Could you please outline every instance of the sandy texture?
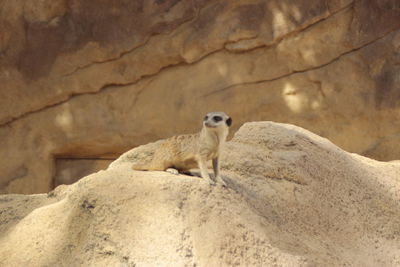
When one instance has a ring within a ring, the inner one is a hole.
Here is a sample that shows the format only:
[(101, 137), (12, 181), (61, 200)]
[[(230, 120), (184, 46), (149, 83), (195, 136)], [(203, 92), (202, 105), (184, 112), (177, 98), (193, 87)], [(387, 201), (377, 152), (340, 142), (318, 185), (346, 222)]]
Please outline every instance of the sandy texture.
[[(69, 183), (79, 178), (82, 158), (94, 160), (115, 159), (122, 153), (134, 147), (178, 134), (191, 133), (199, 131), (201, 119), (207, 112), (221, 110), (233, 117), (235, 131), (245, 122), (271, 120), (299, 125), (329, 139), (343, 149), (380, 160), (400, 160), (400, 94), (398, 78), (400, 74), (400, 15), (399, 0), (245, 0), (238, 1), (202, 0), (171, 0), (137, 1), (115, 0), (42, 0), (30, 1), (2, 0), (0, 4), (0, 159), (0, 193), (43, 193), (52, 190), (60, 176)], [(96, 171), (101, 162), (86, 165)], [(70, 170), (64, 169), (64, 158), (78, 163), (67, 162)], [(71, 180), (63, 172), (77, 174)]]
[(61, 186), (47, 195), (6, 195), (0, 197), (0, 259), (4, 266), (219, 266), (381, 266), (400, 266), (400, 164), (379, 162), (343, 151), (327, 140), (298, 127), (270, 122), (246, 123), (226, 146), (222, 168), (228, 187), (210, 186), (199, 178), (182, 175), (177, 176), (164, 172), (136, 172), (130, 170), (131, 161), (140, 150), (136, 149), (128, 152), (106, 170), (91, 175), (70, 186)]

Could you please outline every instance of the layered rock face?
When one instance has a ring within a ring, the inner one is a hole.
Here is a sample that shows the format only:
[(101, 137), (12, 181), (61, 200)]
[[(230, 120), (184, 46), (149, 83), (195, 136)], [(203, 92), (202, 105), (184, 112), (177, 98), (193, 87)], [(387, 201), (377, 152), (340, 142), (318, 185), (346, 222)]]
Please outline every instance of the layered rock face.
[(166, 172), (143, 172), (130, 170), (132, 159), (136, 158), (143, 148), (133, 149), (111, 164), (108, 169), (86, 177), (71, 186), (63, 185), (46, 195), (0, 195), (0, 258), (4, 266), (255, 266), (400, 266), (400, 237), (399, 233), (400, 217), (400, 164), (380, 162), (343, 151), (327, 140), (296, 126), (268, 122), (246, 123), (227, 145), (223, 153), (222, 173), (228, 187), (211, 186), (198, 177), (170, 174)]
[[(236, 130), (245, 121), (270, 120), (297, 124), (328, 138), (344, 149), (381, 160), (400, 159), (400, 91), (399, 87), (400, 5), (398, 0), (303, 0), (293, 1), (271, 0), (222, 1), (182, 0), (127, 1), (123, 0), (55, 0), (23, 1), (5, 0), (0, 3), (0, 123), (1, 156), (0, 177), (0, 193), (16, 193), (47, 192), (66, 177), (58, 166), (65, 166), (64, 162), (77, 159), (104, 160), (114, 159), (132, 147), (172, 135), (198, 131), (202, 117), (207, 111), (222, 110), (233, 116)], [(98, 163), (89, 163), (88, 172), (92, 170)]]

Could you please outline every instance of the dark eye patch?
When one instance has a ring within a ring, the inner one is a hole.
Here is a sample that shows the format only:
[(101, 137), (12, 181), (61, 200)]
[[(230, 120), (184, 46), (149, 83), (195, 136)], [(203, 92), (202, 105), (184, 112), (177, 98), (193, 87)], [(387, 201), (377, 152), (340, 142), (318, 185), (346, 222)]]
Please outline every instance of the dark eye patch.
[(222, 121), (222, 117), (218, 116), (214, 116), (213, 119), (216, 123), (217, 122)]
[(227, 126), (230, 127), (232, 123), (232, 119), (230, 118), (229, 117), (226, 121)]

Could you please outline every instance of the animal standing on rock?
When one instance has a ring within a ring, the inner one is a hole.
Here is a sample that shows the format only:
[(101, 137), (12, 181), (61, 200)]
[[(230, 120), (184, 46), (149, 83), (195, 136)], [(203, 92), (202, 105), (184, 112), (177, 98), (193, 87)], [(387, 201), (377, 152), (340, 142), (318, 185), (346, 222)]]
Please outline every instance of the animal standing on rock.
[(226, 186), (226, 184), (220, 176), (220, 168), (219, 157), (221, 149), (225, 142), (233, 120), (223, 112), (210, 112), (203, 118), (203, 126), (200, 132), (195, 134), (182, 135), (174, 136), (164, 140), (156, 150), (152, 159), (147, 164), (134, 164), (131, 168), (135, 170), (162, 171), (166, 171), (177, 174), (180, 172), (188, 172), (190, 169), (199, 167), (202, 178), (214, 186), (215, 182), (210, 178), (207, 167), (207, 161), (212, 159), (212, 163), (216, 182)]

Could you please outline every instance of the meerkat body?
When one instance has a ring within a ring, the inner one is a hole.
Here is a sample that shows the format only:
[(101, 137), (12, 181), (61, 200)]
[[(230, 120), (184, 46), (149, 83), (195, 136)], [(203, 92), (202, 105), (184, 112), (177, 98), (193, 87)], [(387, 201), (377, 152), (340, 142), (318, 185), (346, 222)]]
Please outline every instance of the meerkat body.
[(186, 172), (194, 168), (199, 167), (202, 178), (209, 182), (210, 184), (214, 184), (209, 175), (207, 167), (207, 161), (212, 159), (214, 174), (217, 182), (226, 185), (220, 176), (219, 167), (219, 157), (221, 149), (227, 137), (232, 120), (224, 112), (210, 112), (205, 117), (203, 121), (203, 126), (200, 132), (195, 134), (183, 135), (175, 136), (164, 140), (155, 152), (153, 158), (147, 164), (136, 164), (131, 167), (135, 170), (161, 171), (174, 169), (180, 172)]

